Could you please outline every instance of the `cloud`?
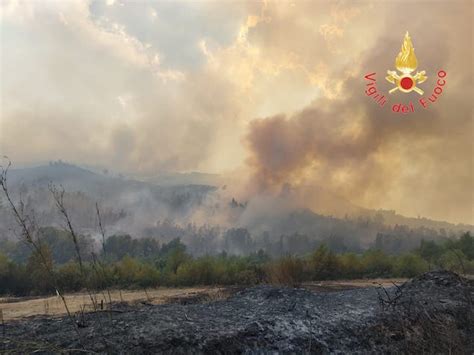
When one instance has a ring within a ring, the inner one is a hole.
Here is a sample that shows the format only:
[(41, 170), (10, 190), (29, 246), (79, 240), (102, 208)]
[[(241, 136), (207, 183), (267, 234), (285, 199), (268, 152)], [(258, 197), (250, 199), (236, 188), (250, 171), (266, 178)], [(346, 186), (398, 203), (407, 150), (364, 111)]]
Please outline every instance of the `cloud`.
[[(7, 12), (2, 18), (2, 96), (0, 145), (2, 152), (21, 164), (60, 158), (79, 163), (110, 165), (124, 171), (150, 173), (166, 170), (215, 170), (223, 168), (214, 161), (224, 162), (225, 151), (236, 151), (233, 147), (217, 154), (213, 146), (233, 129), (238, 110), (234, 101), (229, 98), (233, 88), (216, 73), (204, 69), (175, 67), (167, 59), (170, 53), (162, 53), (156, 44), (146, 42), (140, 32), (131, 30), (132, 23), (123, 20), (112, 8), (123, 8), (113, 3), (109, 12), (99, 12), (97, 2), (78, 2), (34, 4), (25, 8), (7, 3)], [(128, 11), (146, 14), (150, 9), (141, 5), (127, 4)], [(175, 43), (175, 48), (198, 46), (195, 42)], [(237, 146), (240, 137), (231, 137), (228, 141)], [(17, 21), (27, 14), (29, 21)], [(150, 21), (148, 29), (153, 34), (154, 28)], [(238, 158), (229, 164), (237, 165)], [(174, 32), (177, 27), (166, 30)]]

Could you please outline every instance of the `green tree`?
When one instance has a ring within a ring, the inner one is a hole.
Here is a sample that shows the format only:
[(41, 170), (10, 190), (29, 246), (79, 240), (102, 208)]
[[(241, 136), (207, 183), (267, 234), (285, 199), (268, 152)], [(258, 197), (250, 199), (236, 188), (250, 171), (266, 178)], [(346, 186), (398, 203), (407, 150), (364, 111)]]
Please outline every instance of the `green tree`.
[(468, 232), (463, 234), (457, 242), (457, 248), (461, 250), (462, 250), (463, 254), (470, 260), (474, 260), (474, 237), (469, 234), (471, 233)]
[(437, 244), (433, 241), (428, 241), (422, 240), (420, 244), (420, 247), (415, 251), (419, 255), (429, 263), (435, 265), (437, 262), (443, 251), (441, 246)]

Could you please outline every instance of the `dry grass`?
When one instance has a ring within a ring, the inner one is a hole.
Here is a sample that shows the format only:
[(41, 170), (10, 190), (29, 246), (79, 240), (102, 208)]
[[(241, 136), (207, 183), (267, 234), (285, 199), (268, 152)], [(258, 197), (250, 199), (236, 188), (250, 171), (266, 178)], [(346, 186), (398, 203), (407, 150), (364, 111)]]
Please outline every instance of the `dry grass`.
[[(172, 302), (177, 302), (184, 303), (188, 300), (197, 299), (204, 299), (212, 301), (228, 297), (233, 292), (229, 292), (230, 287), (192, 287), (190, 288), (162, 288), (142, 290), (110, 290), (111, 294), (112, 302), (124, 302), (132, 304), (136, 303), (145, 302), (155, 304), (160, 304)], [(0, 308), (3, 312), (4, 321), (8, 321), (38, 315), (47, 315), (54, 316), (65, 315), (66, 313), (61, 299), (55, 296), (50, 297), (30, 298), (26, 297), (6, 298), (0, 298)], [(403, 283), (407, 279), (394, 278), (392, 279), (369, 279), (308, 282), (301, 285), (303, 287), (316, 292), (330, 292), (361, 287), (377, 287), (381, 285), (385, 287)], [(79, 312), (85, 306), (85, 311), (92, 311), (93, 309), (89, 295), (85, 293), (66, 294), (66, 301), (72, 313)], [(95, 295), (98, 305), (103, 299), (105, 307), (108, 303), (108, 295), (100, 293)]]
[(273, 262), (266, 266), (267, 281), (271, 284), (278, 285), (284, 285), (288, 286), (297, 287), (301, 284), (304, 267), (302, 260), (298, 258), (292, 256), (288, 256)]
[[(146, 302), (154, 304), (160, 304), (165, 303), (172, 299), (202, 294), (214, 300), (222, 291), (222, 288), (216, 287), (195, 287), (193, 288), (164, 288), (141, 290), (110, 290), (112, 302), (123, 302), (132, 303)], [(13, 320), (38, 315), (46, 315), (57, 316), (66, 314), (63, 303), (59, 297), (55, 296), (50, 297), (34, 298), (0, 298), (0, 309), (3, 310), (3, 316), (5, 321)], [(79, 312), (85, 306), (85, 311), (92, 311), (93, 307), (88, 293), (67, 294), (65, 297), (69, 308), (72, 313)], [(108, 294), (94, 294), (99, 305), (103, 299), (105, 307), (108, 303)]]
[(303, 283), (302, 286), (303, 287), (313, 291), (320, 292), (332, 292), (341, 290), (345, 290), (364, 287), (390, 287), (395, 284), (400, 285), (408, 280), (407, 278), (391, 278), (387, 279), (378, 278), (374, 279), (360, 279), (350, 280), (316, 281)]

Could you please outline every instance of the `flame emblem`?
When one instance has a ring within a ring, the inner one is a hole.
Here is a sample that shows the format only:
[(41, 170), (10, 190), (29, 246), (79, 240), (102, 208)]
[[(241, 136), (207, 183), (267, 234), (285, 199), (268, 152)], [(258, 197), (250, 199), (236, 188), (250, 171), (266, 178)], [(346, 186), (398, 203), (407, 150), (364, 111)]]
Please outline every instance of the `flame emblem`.
[(400, 75), (395, 71), (388, 70), (386, 80), (397, 86), (389, 91), (390, 94), (398, 90), (406, 93), (414, 91), (421, 95), (425, 92), (415, 85), (422, 83), (427, 79), (425, 71), (418, 72), (413, 76), (410, 74), (418, 67), (418, 63), (410, 36), (408, 32), (406, 32), (400, 53), (398, 55), (395, 60), (395, 66), (401, 73)]

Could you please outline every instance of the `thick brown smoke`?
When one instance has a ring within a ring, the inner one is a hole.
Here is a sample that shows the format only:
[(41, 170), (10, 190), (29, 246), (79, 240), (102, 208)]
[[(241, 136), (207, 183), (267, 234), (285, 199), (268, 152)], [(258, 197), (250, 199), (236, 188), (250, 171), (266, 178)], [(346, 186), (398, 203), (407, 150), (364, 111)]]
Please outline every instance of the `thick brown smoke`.
[[(387, 95), (391, 85), (384, 80), (386, 69), (392, 69), (394, 59), (404, 34), (404, 29), (394, 33), (388, 31), (374, 42), (373, 49), (366, 53), (355, 73), (346, 76), (338, 98), (319, 98), (302, 111), (289, 115), (277, 115), (252, 122), (246, 140), (249, 150), (248, 164), (253, 172), (253, 187), (261, 191), (279, 191), (283, 185), (290, 184), (294, 187), (313, 185), (340, 195), (362, 206), (372, 208), (393, 208), (402, 213), (473, 223), (473, 174), (472, 75), (472, 52), (469, 46), (470, 25), (463, 25), (454, 32), (449, 32), (446, 23), (460, 23), (466, 16), (459, 12), (445, 17), (440, 9), (430, 14), (444, 19), (444, 24), (435, 30), (420, 26), (415, 28), (415, 47), (419, 60), (419, 70), (426, 70), (430, 78), (422, 85), (425, 91), (424, 98), (430, 96), (436, 84), (436, 73), (440, 68), (448, 72), (446, 88), (438, 101), (427, 109), (423, 109), (417, 104), (418, 93), (390, 95), (388, 105), (382, 108), (364, 94), (365, 86), (364, 73), (377, 72), (377, 87)], [(393, 103), (415, 101), (416, 112), (406, 116), (390, 112)], [(349, 68), (341, 68), (340, 73), (347, 73)], [(443, 35), (443, 42), (433, 34)], [(317, 195), (308, 197), (317, 200)]]

